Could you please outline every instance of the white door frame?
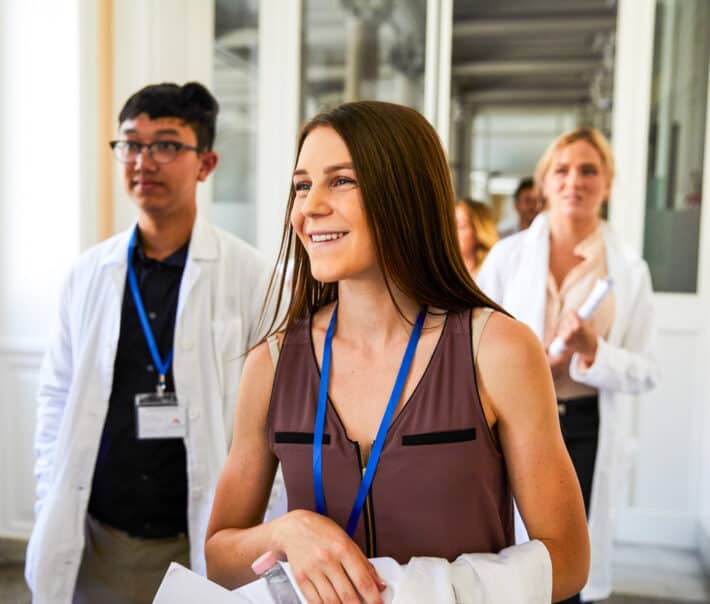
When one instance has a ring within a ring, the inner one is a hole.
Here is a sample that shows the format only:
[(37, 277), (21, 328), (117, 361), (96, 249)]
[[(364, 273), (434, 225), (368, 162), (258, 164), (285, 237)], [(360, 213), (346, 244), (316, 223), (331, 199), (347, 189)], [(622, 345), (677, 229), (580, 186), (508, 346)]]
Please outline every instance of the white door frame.
[(424, 91), (425, 96), (424, 115), (437, 130), (444, 149), (448, 150), (450, 127), (451, 56), (453, 23), (453, 0), (427, 0), (426, 57)]
[(257, 152), (257, 246), (271, 258), (275, 258), (278, 252), (283, 226), (283, 220), (295, 158), (296, 135), (300, 125), (301, 40), (302, 0), (262, 0), (259, 7), (259, 73)]
[[(709, 305), (710, 219), (708, 184), (710, 180), (710, 101), (706, 115), (706, 139), (704, 165), (705, 188), (699, 249), (698, 292), (693, 294), (654, 293), (658, 335), (658, 353), (663, 377), (659, 389), (639, 399), (629, 414), (631, 432), (640, 443), (630, 476), (630, 489), (618, 515), (617, 539), (624, 542), (696, 549), (700, 544), (698, 528), (705, 519), (705, 539), (710, 546), (710, 478), (702, 473), (703, 459), (710, 460), (710, 446), (703, 450), (700, 433), (710, 424), (706, 371), (702, 364), (709, 347), (707, 309)], [(617, 47), (614, 98), (613, 141), (617, 170), (609, 216), (611, 225), (639, 254), (643, 251), (652, 68), (656, 2), (647, 0), (620, 0), (618, 7)], [(664, 493), (663, 474), (674, 479), (684, 492), (673, 498)], [(668, 454), (661, 467), (652, 467), (660, 454), (651, 452), (654, 441), (658, 447), (669, 447)], [(685, 357), (680, 361), (670, 356), (673, 345), (683, 350)]]

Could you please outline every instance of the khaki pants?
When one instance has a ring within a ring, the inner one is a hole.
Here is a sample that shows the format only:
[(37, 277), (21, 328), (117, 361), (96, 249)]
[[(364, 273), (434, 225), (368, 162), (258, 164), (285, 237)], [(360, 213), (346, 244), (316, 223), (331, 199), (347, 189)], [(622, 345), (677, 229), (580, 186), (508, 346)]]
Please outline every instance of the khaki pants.
[(189, 568), (189, 543), (186, 536), (155, 539), (134, 538), (124, 532), (101, 523), (87, 514), (86, 525), (85, 547), (77, 579), (73, 604), (151, 604), (171, 560)]

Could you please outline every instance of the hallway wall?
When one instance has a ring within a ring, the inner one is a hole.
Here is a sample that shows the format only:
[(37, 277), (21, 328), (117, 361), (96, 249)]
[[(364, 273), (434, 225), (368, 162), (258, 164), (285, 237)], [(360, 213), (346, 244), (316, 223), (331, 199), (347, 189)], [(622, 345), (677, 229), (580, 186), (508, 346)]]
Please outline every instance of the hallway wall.
[(81, 114), (82, 88), (87, 82), (80, 82), (80, 0), (51, 1), (47, 0), (0, 0), (0, 187), (0, 385), (0, 496), (0, 535), (23, 537), (29, 533), (33, 519), (32, 439), (34, 427), (34, 404), (40, 360), (63, 276), (79, 251), (86, 223), (82, 214), (82, 191), (92, 164), (81, 162), (82, 133)]

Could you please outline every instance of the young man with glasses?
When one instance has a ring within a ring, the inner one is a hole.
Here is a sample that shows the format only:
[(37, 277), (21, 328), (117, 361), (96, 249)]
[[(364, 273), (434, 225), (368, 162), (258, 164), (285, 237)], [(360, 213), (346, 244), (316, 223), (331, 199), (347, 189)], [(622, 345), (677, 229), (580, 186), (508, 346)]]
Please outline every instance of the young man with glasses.
[(125, 188), (139, 210), (134, 227), (92, 248), (79, 259), (64, 284), (56, 330), (51, 339), (41, 374), (36, 439), (37, 518), (28, 550), (26, 574), (37, 603), (150, 603), (170, 561), (174, 559), (204, 574), (203, 545), (215, 484), (225, 459), (232, 429), (233, 408), (244, 352), (259, 339), (259, 314), (268, 276), (264, 263), (250, 246), (197, 217), (196, 189), (214, 170), (219, 159), (213, 149), (218, 104), (200, 83), (164, 84), (149, 86), (131, 96), (119, 114), (119, 137), (110, 143), (117, 160), (122, 163)]

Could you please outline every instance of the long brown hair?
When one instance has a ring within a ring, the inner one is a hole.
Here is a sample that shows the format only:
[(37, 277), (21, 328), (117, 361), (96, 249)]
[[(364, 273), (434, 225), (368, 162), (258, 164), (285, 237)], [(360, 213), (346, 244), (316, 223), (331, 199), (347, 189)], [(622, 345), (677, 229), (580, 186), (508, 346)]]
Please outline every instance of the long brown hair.
[(462, 198), (457, 202), (457, 206), (463, 208), (467, 215), (475, 233), (476, 241), (476, 247), (474, 253), (475, 264), (478, 271), (491, 249), (500, 238), (493, 213), (490, 207), (485, 203), (468, 198)]
[[(344, 141), (351, 155), (378, 261), (394, 304), (391, 284), (419, 304), (447, 311), (460, 311), (467, 308), (485, 306), (501, 309), (476, 286), (463, 263), (458, 244), (454, 218), (455, 196), (445, 155), (435, 130), (420, 113), (406, 106), (376, 101), (349, 102), (315, 116), (302, 127), (297, 142), (296, 163), (306, 137), (317, 127), (332, 127)], [(321, 283), (312, 277), (307, 253), (290, 224), (290, 216), (296, 194), (292, 184), (287, 205), (279, 257), (270, 281), (267, 300), (276, 295), (275, 314), (269, 329), (270, 333), (290, 328), (298, 319), (338, 299), (338, 283)], [(285, 318), (274, 328), (284, 296), (287, 269), (293, 257), (292, 287)]]

